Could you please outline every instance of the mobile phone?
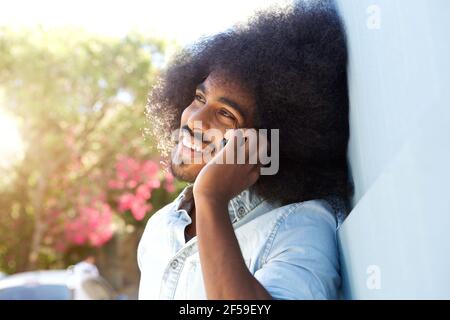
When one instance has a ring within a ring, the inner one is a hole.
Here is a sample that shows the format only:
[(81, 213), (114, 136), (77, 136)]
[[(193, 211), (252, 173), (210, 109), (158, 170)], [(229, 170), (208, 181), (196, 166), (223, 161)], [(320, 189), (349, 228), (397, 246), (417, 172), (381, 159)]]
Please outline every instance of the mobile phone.
[(221, 149), (223, 149), (227, 143), (229, 141), (227, 139), (223, 138), (220, 145), (221, 147)]

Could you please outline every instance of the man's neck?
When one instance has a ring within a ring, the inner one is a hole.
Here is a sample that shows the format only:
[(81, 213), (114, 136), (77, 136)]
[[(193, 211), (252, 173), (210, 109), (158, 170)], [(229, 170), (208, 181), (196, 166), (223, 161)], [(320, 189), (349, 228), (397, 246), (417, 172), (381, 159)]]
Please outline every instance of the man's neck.
[(184, 233), (185, 237), (185, 241), (187, 242), (191, 239), (196, 236), (196, 218), (195, 220), (196, 215), (195, 204), (193, 204), (191, 210), (187, 213), (190, 215), (192, 222), (188, 225), (185, 227), (185, 231)]

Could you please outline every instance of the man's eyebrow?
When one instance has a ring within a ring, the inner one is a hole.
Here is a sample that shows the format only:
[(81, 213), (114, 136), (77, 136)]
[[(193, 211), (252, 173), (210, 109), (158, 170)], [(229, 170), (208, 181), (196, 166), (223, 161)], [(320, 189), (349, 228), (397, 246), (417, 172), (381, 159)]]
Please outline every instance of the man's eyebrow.
[(246, 117), (247, 115), (247, 113), (243, 107), (234, 101), (229, 99), (225, 97), (221, 97), (217, 100), (231, 107), (237, 111), (243, 116)]
[(196, 88), (196, 89), (201, 91), (205, 93), (207, 93), (207, 91), (205, 85), (202, 83), (200, 83)]
[[(234, 101), (228, 98), (224, 97), (220, 97), (219, 96), (218, 101), (229, 106), (234, 109), (242, 115), (242, 116), (247, 117), (248, 115), (244, 108), (241, 105)], [(205, 85), (202, 83), (201, 83), (195, 88), (201, 91), (206, 94), (207, 92)]]

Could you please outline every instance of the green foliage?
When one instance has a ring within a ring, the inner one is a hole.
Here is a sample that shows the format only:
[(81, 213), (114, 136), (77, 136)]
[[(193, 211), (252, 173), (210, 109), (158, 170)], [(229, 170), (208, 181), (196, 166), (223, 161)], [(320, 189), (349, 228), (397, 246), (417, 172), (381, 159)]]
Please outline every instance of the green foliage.
[[(14, 115), (19, 125), (25, 147), (23, 159), (0, 174), (0, 253), (0, 269), (9, 273), (29, 269), (65, 266), (64, 257), (65, 251), (58, 249), (56, 239), (49, 232), (50, 227), (62, 230), (65, 221), (77, 215), (77, 200), (82, 193), (95, 195), (107, 192), (107, 179), (114, 175), (115, 165), (119, 155), (128, 155), (138, 159), (159, 159), (153, 147), (154, 143), (143, 135), (143, 129), (147, 125), (144, 114), (147, 92), (165, 57), (167, 45), (164, 41), (133, 33), (121, 39), (104, 37), (90, 34), (77, 30), (28, 30), (16, 31), (3, 28), (0, 33), (0, 108)], [(156, 195), (154, 210), (174, 198), (160, 189)], [(115, 216), (122, 220), (125, 227), (131, 222), (115, 211)], [(137, 233), (145, 223), (146, 219), (135, 224)], [(55, 211), (64, 213), (55, 216)], [(81, 250), (69, 248), (71, 252)]]

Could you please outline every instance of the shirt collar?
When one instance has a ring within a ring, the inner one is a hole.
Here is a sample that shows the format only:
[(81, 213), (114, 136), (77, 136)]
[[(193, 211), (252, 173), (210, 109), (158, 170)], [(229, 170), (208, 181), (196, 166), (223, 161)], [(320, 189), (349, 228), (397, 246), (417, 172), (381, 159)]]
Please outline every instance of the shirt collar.
[[(260, 204), (264, 201), (264, 198), (258, 195), (255, 190), (253, 186), (249, 188), (244, 190), (239, 194), (235, 197), (229, 201), (228, 208), (230, 218), (233, 223), (240, 220)], [(183, 190), (175, 200), (175, 208), (178, 212), (178, 210), (183, 209), (188, 212), (192, 209), (193, 203), (193, 195), (192, 191), (193, 187), (193, 184), (188, 184)]]

